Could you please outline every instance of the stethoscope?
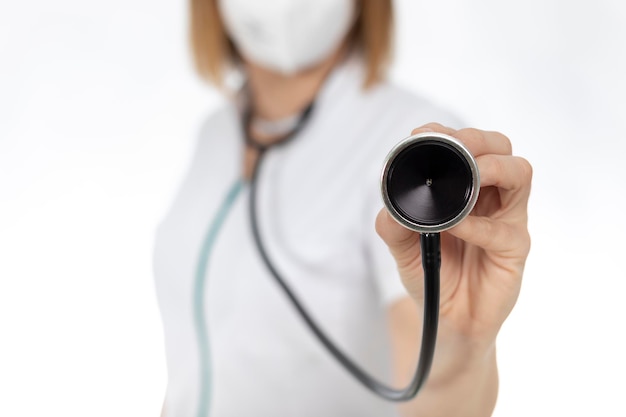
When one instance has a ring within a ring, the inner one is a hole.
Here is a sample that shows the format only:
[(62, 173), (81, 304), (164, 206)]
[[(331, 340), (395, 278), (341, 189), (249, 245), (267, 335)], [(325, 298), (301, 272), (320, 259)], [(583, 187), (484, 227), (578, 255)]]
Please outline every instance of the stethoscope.
[[(254, 242), (264, 264), (306, 325), (328, 352), (356, 379), (374, 393), (390, 401), (407, 401), (415, 397), (427, 378), (433, 361), (437, 335), (439, 309), (440, 251), (440, 233), (456, 225), (469, 214), (477, 200), (479, 191), (479, 173), (477, 165), (469, 150), (458, 140), (448, 135), (431, 132), (412, 135), (399, 142), (389, 153), (384, 161), (381, 177), (381, 189), (383, 201), (391, 216), (403, 226), (420, 233), (422, 264), (424, 271), (423, 323), (420, 355), (414, 376), (408, 386), (402, 389), (394, 389), (371, 376), (339, 349), (309, 314), (275, 266), (267, 252), (260, 232), (257, 211), (257, 185), (266, 152), (270, 147), (255, 142), (248, 134), (249, 112), (244, 112), (243, 129), (246, 143), (258, 150), (258, 158), (250, 180), (250, 194), (248, 210)], [(314, 106), (310, 104), (301, 115), (294, 128), (271, 146), (280, 146), (293, 139), (305, 127), (311, 116)]]

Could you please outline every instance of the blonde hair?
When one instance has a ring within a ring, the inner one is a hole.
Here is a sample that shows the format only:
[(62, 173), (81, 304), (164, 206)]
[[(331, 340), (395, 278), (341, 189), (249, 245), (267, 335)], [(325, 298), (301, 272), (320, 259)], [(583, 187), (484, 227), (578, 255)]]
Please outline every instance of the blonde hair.
[[(190, 40), (193, 57), (196, 70), (202, 78), (218, 87), (224, 87), (225, 74), (232, 65), (240, 59), (233, 43), (227, 34), (218, 9), (217, 0), (190, 0)], [(349, 47), (358, 51), (362, 54), (366, 68), (364, 87), (371, 86), (383, 77), (391, 58), (393, 23), (392, 0), (359, 0), (359, 14), (349, 36)]]

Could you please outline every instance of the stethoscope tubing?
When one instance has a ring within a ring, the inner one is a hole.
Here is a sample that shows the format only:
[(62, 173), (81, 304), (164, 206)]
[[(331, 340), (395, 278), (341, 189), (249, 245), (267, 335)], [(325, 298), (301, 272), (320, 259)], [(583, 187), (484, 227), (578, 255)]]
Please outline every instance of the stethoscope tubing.
[(367, 388), (381, 397), (390, 401), (407, 401), (415, 397), (427, 378), (431, 368), (434, 356), (437, 335), (439, 310), (440, 276), (440, 233), (423, 233), (420, 237), (424, 275), (424, 294), (423, 305), (424, 309), (421, 346), (418, 364), (413, 378), (407, 387), (400, 389), (395, 389), (381, 382), (366, 372), (343, 352), (318, 325), (305, 308), (287, 282), (276, 268), (267, 251), (259, 227), (257, 198), (258, 188), (258, 181), (267, 148), (259, 148), (259, 154), (250, 183), (249, 216), (254, 241), (263, 262), (269, 272), (286, 296), (304, 323), (331, 355), (356, 379)]
[[(372, 392), (390, 401), (407, 401), (415, 397), (425, 382), (431, 369), (436, 345), (439, 311), (440, 275), (440, 233), (423, 233), (420, 238), (424, 276), (423, 322), (421, 346), (418, 363), (413, 379), (405, 389), (395, 389), (381, 382), (366, 372), (337, 347), (310, 315), (276, 267), (267, 252), (259, 226), (257, 197), (258, 191), (258, 183), (264, 159), (270, 147), (254, 142), (247, 133), (247, 125), (250, 120), (250, 111), (245, 111), (243, 117), (244, 137), (247, 144), (259, 152), (250, 182), (249, 217), (254, 241), (263, 262), (273, 278), (282, 290), (306, 326), (326, 349), (351, 375)], [(194, 285), (194, 322), (198, 339), (201, 366), (199, 402), (196, 411), (198, 417), (208, 416), (210, 371), (208, 363), (209, 346), (204, 315), (204, 286), (209, 255), (221, 228), (237, 196), (245, 185), (243, 180), (237, 180), (229, 190), (204, 239), (196, 269)], [(312, 104), (305, 109), (296, 128), (278, 143), (283, 144), (291, 140), (304, 127), (314, 109)]]

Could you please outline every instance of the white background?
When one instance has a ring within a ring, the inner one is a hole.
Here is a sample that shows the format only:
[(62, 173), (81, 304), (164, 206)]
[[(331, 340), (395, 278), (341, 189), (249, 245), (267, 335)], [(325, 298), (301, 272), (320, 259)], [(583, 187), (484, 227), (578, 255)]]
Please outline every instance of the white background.
[[(17, 2), (0, 1), (0, 416), (62, 415), (67, 416), (158, 416), (165, 388), (166, 374), (160, 323), (151, 276), (152, 233), (185, 169), (199, 122), (218, 104), (219, 96), (194, 78), (186, 43), (186, 6), (183, 2), (135, 0), (96, 2), (69, 0)], [(398, 34), (393, 78), (410, 89), (439, 101), (476, 127), (503, 131), (512, 138), (516, 153), (532, 161), (535, 171), (530, 214), (533, 245), (518, 305), (502, 329), (499, 344), (501, 387), (496, 417), (575, 415), (626, 416), (623, 398), (626, 377), (624, 232), (626, 148), (623, 121), (626, 115), (626, 6), (617, 0), (580, 1), (528, 0), (521, 2), (451, 0), (425, 1), (397, 0)]]

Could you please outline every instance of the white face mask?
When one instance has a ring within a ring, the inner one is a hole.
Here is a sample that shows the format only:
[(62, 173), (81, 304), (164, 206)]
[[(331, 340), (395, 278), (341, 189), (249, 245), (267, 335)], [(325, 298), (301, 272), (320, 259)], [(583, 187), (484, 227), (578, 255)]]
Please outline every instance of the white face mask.
[(218, 0), (218, 6), (227, 31), (243, 57), (260, 66), (285, 74), (293, 74), (321, 62), (337, 49), (350, 29), (355, 18), (355, 0)]

